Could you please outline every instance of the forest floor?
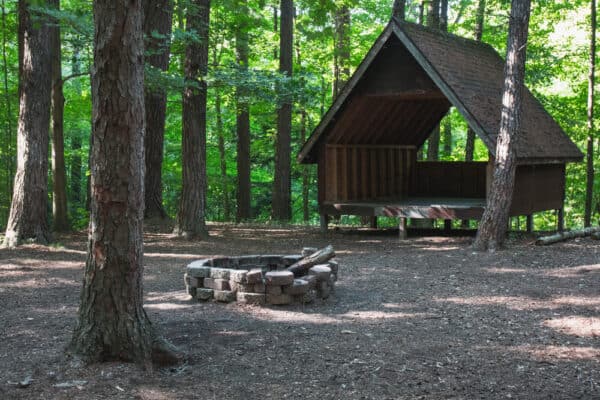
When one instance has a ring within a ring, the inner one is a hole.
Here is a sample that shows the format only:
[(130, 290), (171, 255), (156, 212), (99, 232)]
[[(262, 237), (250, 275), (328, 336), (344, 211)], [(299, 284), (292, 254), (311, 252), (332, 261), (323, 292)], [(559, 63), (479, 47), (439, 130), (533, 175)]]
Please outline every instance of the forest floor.
[[(531, 236), (512, 239), (507, 250), (491, 254), (472, 252), (469, 237), (422, 237), (400, 242), (394, 233), (340, 230), (322, 236), (317, 229), (255, 226), (211, 225), (211, 238), (203, 242), (189, 242), (161, 234), (147, 234), (145, 252), (145, 308), (158, 329), (188, 357), (179, 367), (147, 372), (131, 364), (109, 363), (77, 368), (62, 357), (75, 323), (85, 257), (86, 236), (82, 233), (58, 237), (54, 247), (26, 245), (16, 250), (0, 249), (0, 399), (443, 399), (600, 399), (600, 241), (582, 239), (546, 247), (536, 247)], [(184, 266), (192, 260), (215, 255), (295, 254), (305, 246), (320, 247), (332, 243), (341, 267), (334, 297), (303, 306), (256, 307), (191, 301), (184, 292), (183, 278)]]

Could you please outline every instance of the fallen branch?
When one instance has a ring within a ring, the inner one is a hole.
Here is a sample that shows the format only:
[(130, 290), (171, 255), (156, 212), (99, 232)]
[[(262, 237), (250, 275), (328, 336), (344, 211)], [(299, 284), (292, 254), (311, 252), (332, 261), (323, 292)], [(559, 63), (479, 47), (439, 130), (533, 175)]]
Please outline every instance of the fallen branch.
[(600, 227), (590, 227), (578, 230), (561, 232), (556, 234), (539, 238), (536, 242), (537, 245), (548, 245), (567, 240), (580, 237), (592, 236), (596, 239), (600, 234)]
[(294, 276), (297, 277), (304, 275), (310, 268), (316, 265), (325, 263), (332, 258), (336, 256), (332, 246), (328, 245), (327, 247), (323, 248), (291, 265), (286, 270), (294, 273)]

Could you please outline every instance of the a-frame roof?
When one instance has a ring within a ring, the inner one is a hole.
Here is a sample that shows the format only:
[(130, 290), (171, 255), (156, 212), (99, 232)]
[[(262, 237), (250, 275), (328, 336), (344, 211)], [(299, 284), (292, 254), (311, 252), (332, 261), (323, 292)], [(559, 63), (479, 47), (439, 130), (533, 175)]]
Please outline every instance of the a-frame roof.
[[(390, 51), (390, 42), (400, 42), (392, 51), (409, 52), (412, 62), (416, 62), (434, 84), (443, 101), (430, 93), (429, 107), (421, 107), (419, 112), (407, 110), (407, 103), (395, 101), (396, 107), (371, 106), (365, 116), (372, 121), (379, 119), (386, 120), (386, 129), (399, 129), (388, 121), (395, 118), (421, 118), (428, 122), (419, 126), (428, 134), (444, 115), (448, 104), (455, 106), (470, 126), (482, 140), (491, 153), (495, 153), (496, 138), (500, 122), (504, 61), (492, 47), (486, 44), (429, 29), (422, 26), (393, 19), (387, 26), (336, 99), (298, 155), (299, 162), (316, 162), (317, 144), (327, 139), (333, 130), (336, 136), (351, 134), (359, 119), (351, 105), (359, 104), (354, 92), (361, 91), (360, 84), (369, 78), (369, 72), (376, 65), (388, 60), (384, 54)], [(517, 158), (520, 163), (548, 163), (580, 161), (584, 155), (526, 87), (523, 93), (523, 104), (519, 137), (517, 141)], [(382, 102), (375, 96), (361, 96), (360, 104)], [(402, 66), (395, 65), (389, 68), (397, 68)], [(406, 132), (397, 132), (400, 136)], [(338, 123), (342, 125), (336, 129)]]

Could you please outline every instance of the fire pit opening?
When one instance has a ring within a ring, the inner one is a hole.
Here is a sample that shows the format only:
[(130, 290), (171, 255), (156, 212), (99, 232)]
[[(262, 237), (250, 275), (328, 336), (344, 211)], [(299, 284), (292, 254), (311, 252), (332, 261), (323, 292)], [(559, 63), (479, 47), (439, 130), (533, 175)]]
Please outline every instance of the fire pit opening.
[(338, 263), (331, 258), (336, 257), (332, 247), (328, 246), (320, 250), (313, 248), (304, 248), (301, 255), (258, 255), (234, 257), (217, 257), (195, 261), (187, 265), (184, 278), (187, 292), (191, 297), (200, 301), (214, 300), (227, 303), (237, 301), (238, 303), (260, 305), (268, 304), (275, 305), (285, 305), (295, 303), (311, 303), (318, 298), (327, 299), (334, 290), (334, 285), (338, 278)]

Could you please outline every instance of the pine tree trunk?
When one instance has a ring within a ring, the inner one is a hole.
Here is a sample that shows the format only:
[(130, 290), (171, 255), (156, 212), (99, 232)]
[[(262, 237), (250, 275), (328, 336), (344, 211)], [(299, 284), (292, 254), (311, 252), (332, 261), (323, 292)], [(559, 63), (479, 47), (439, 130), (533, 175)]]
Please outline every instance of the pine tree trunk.
[(17, 168), (14, 181), (14, 188), (5, 240), (5, 244), (11, 247), (16, 246), (24, 239), (32, 239), (36, 242), (46, 244), (50, 239), (47, 210), (48, 196), (47, 190), (48, 182), (48, 153), (51, 98), (51, 83), (52, 63), (50, 47), (50, 27), (48, 21), (41, 17), (33, 20), (29, 10), (31, 2), (22, 0), (19, 3), (19, 35), (22, 39), (20, 78), (20, 109), (18, 125)]
[(223, 215), (225, 221), (231, 221), (231, 214), (229, 194), (229, 188), (227, 172), (227, 165), (224, 134), (223, 123), (223, 118), (221, 104), (222, 99), (218, 87), (215, 94), (216, 133), (218, 138), (218, 145), (220, 164), (220, 168), (221, 188), (223, 195), (222, 199)]
[(392, 12), (392, 17), (396, 18), (400, 20), (404, 21), (406, 17), (406, 0), (394, 0)]
[[(272, 210), (272, 216), (274, 220), (287, 221), (291, 219), (291, 143), (292, 117), (292, 106), (291, 99), (286, 97), (282, 99), (282, 103), (278, 111), (277, 134), (275, 157), (275, 171), (273, 187)], [(281, 0), (280, 53), (280, 66), (279, 70), (281, 74), (286, 76), (291, 77), (293, 72), (293, 37), (294, 7), (293, 0)]]
[[(302, 165), (302, 199), (303, 221), (308, 222), (310, 217), (309, 210), (309, 204), (310, 182), (310, 170), (308, 165)], [(301, 117), (301, 143), (306, 143), (307, 119), (307, 114), (306, 110), (302, 110)]]
[(141, 0), (95, 0), (94, 5), (95, 36), (94, 41), (94, 67), (92, 77), (93, 118), (92, 181), (92, 208), (87, 259), (78, 320), (68, 351), (90, 362), (120, 360), (137, 362), (148, 367), (155, 363), (171, 363), (177, 360), (168, 344), (159, 339), (142, 306), (143, 243), (142, 230), (143, 219), (144, 121), (143, 83), (144, 66)]
[[(440, 130), (439, 124), (432, 132), (429, 137), (428, 141), (427, 154), (427, 161), (437, 161), (439, 158)], [(440, 30), (440, 5), (439, 0), (431, 0), (428, 5), (427, 18), (427, 26), (433, 29)]]
[[(479, 0), (478, 5), (476, 17), (475, 36), (475, 40), (479, 42), (482, 40), (485, 16), (486, 0)], [(467, 133), (467, 138), (465, 148), (465, 161), (473, 161), (474, 157), (475, 137), (475, 133), (471, 127), (469, 127)]]
[(440, 19), (439, 23), (440, 29), (441, 31), (446, 32), (448, 31), (448, 0), (440, 0)]
[(451, 157), (452, 153), (452, 128), (451, 121), (447, 118), (446, 118), (443, 125), (443, 156), (447, 159)]
[[(145, 92), (146, 127), (145, 148), (145, 219), (158, 218), (163, 219), (168, 218), (163, 206), (162, 187), (162, 171), (167, 94), (163, 87), (146, 87)], [(173, 0), (144, 0), (144, 33), (147, 41), (145, 63), (165, 72), (169, 66), (170, 46), (170, 40), (173, 12)], [(163, 36), (159, 39), (156, 34)]]
[(524, 83), (527, 39), (530, 10), (530, 0), (513, 0), (512, 4), (507, 45), (507, 54), (504, 74), (505, 78), (503, 92), (500, 129), (497, 140), (493, 176), (485, 210), (481, 220), (474, 244), (474, 249), (492, 251), (501, 248), (505, 239), (513, 193), (515, 172), (517, 164), (515, 149), (521, 125), (522, 94)]
[(591, 0), (591, 23), (590, 28), (591, 32), (590, 41), (589, 67), (588, 82), (587, 113), (587, 128), (588, 132), (586, 158), (586, 197), (585, 202), (584, 227), (591, 227), (594, 191), (594, 178), (595, 174), (594, 167), (594, 139), (595, 135), (594, 118), (595, 71), (596, 43), (596, 0)]
[(333, 98), (337, 97), (347, 81), (350, 75), (350, 28), (351, 20), (350, 9), (345, 4), (335, 9), (334, 22), (335, 27), (334, 38), (334, 73)]
[(2, 43), (3, 80), (4, 97), (5, 105), (4, 109), (5, 113), (4, 115), (6, 126), (7, 137), (5, 150), (8, 155), (6, 158), (6, 175), (7, 179), (6, 186), (6, 190), (9, 198), (12, 197), (13, 191), (14, 162), (13, 131), (13, 121), (12, 102), (11, 95), (9, 91), (9, 72), (7, 50), (8, 39), (7, 38), (7, 13), (5, 0), (0, 1), (1, 10)]
[(427, 19), (427, 26), (431, 28), (436, 30), (440, 29), (440, 0), (430, 0), (428, 4)]
[(208, 59), (208, 44), (210, 8), (210, 0), (192, 0), (187, 14), (187, 31), (196, 31), (200, 41), (189, 44), (186, 49), (185, 71), (186, 87), (183, 94), (183, 132), (182, 136), (183, 168), (183, 184), (180, 205), (175, 233), (188, 238), (205, 237), (207, 234), (205, 221), (206, 195), (207, 184), (206, 179), (206, 120), (207, 86), (204, 77), (207, 73)]
[[(236, 221), (240, 222), (251, 218), (251, 201), (250, 148), (250, 122), (249, 105), (246, 98), (247, 94), (247, 90), (241, 86), (236, 89), (236, 114), (237, 150), (237, 202)], [(237, 0), (236, 7), (241, 17), (236, 30), (236, 56), (239, 67), (243, 70), (247, 70), (248, 66), (249, 50), (248, 23), (246, 19), (248, 14), (247, 0)]]
[[(55, 232), (64, 232), (70, 230), (70, 225), (68, 219), (67, 196), (66, 189), (67, 184), (66, 179), (66, 172), (64, 150), (64, 127), (63, 123), (64, 113), (64, 102), (62, 73), (61, 52), (61, 44), (60, 29), (58, 24), (53, 24), (51, 30), (52, 74), (52, 160), (53, 192), (53, 227)], [(51, 7), (59, 9), (59, 0), (49, 0), (48, 3)]]
[[(71, 205), (80, 206), (81, 200), (81, 180), (82, 158), (80, 153), (82, 144), (79, 130), (71, 133), (71, 151), (70, 174), (70, 187)], [(71, 60), (71, 71), (72, 75), (77, 75), (81, 72), (80, 57), (80, 49), (78, 44), (76, 41), (73, 45), (73, 54)], [(77, 93), (80, 94), (80, 89), (76, 80)]]

